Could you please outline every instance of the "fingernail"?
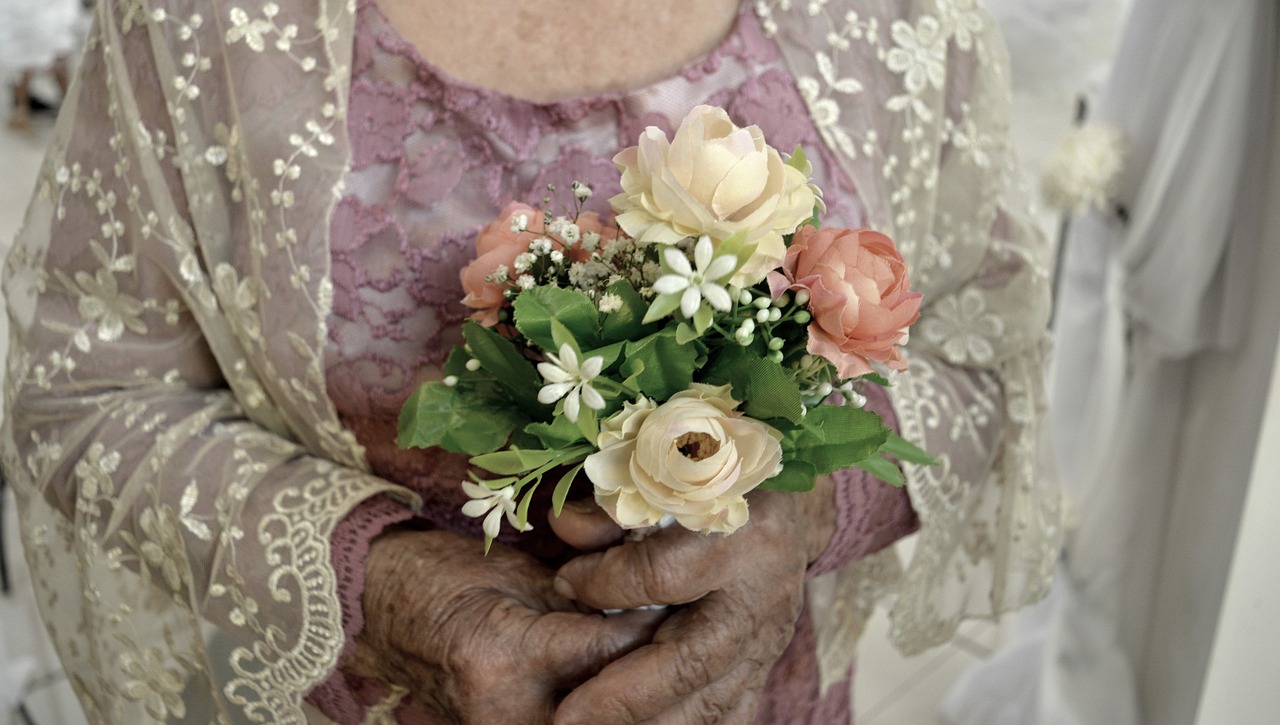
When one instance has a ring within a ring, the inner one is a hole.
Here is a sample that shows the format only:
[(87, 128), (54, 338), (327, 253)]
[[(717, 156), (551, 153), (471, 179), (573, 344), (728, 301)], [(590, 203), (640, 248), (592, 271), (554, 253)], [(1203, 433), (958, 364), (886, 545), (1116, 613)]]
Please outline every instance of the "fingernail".
[(565, 579), (557, 575), (554, 580), (553, 587), (557, 594), (567, 599), (577, 600), (576, 592), (571, 584)]
[(574, 513), (583, 514), (589, 514), (594, 512), (598, 507), (592, 499), (580, 499), (580, 500), (568, 501), (564, 503), (564, 509), (568, 510)]

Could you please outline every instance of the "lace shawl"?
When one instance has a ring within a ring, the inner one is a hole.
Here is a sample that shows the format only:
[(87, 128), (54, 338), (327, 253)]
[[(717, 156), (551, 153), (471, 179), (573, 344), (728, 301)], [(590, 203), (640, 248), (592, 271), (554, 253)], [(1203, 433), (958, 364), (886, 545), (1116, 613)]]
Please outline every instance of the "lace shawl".
[[(336, 521), (362, 500), (384, 492), (413, 503), (412, 494), (368, 473), (363, 450), (338, 419), (324, 386), (325, 319), (333, 303), (328, 232), (351, 152), (346, 130), (354, 1), (292, 0), (255, 5), (219, 0), (103, 0), (78, 82), (64, 107), (24, 225), (3, 277), (12, 324), (2, 456), (22, 509), (24, 542), (48, 630), (91, 722), (305, 722), (301, 696), (331, 672), (344, 642), (328, 540)], [(895, 586), (894, 638), (910, 652), (946, 639), (964, 616), (988, 616), (1037, 597), (1046, 587), (1059, 536), (1057, 495), (1037, 481), (1033, 469), (1047, 300), (1046, 246), (1025, 221), (1007, 138), (1008, 69), (993, 23), (969, 0), (813, 2), (760, 2), (755, 10), (766, 30), (776, 34), (817, 126), (852, 180), (874, 224), (899, 240), (929, 304), (911, 345), (911, 373), (899, 379), (892, 395), (904, 432), (945, 460), (939, 469), (910, 469), (910, 493), (924, 529), (904, 573), (882, 556), (814, 582), (813, 601), (826, 672), (842, 672), (860, 625), (859, 606)]]

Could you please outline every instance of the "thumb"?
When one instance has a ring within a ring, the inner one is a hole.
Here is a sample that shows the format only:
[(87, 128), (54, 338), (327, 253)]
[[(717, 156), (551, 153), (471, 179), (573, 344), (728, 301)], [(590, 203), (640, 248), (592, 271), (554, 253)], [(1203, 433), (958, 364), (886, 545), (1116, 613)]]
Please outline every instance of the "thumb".
[(603, 548), (620, 541), (625, 532), (593, 499), (566, 502), (559, 516), (548, 513), (549, 525), (558, 538), (576, 549), (585, 551)]

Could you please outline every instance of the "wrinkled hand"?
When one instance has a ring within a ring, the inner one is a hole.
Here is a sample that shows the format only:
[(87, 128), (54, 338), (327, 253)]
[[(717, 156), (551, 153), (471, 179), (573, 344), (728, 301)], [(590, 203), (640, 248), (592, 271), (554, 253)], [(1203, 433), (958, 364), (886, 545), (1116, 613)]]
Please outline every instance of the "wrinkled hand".
[(803, 603), (804, 572), (828, 544), (836, 523), (829, 482), (822, 478), (819, 487), (807, 494), (760, 491), (750, 496), (750, 522), (730, 536), (696, 534), (677, 526), (566, 563), (558, 573), (555, 589), (566, 596), (599, 609), (627, 609), (653, 604), (682, 605), (657, 630), (651, 643), (622, 657), (572, 692), (555, 713), (555, 725), (657, 723), (751, 723), (770, 670), (790, 641)]
[(496, 543), (486, 558), (480, 541), (443, 532), (394, 531), (375, 539), (367, 560), (363, 604), (366, 621), (348, 671), (405, 687), (431, 710), (451, 723), (551, 723), (557, 697), (595, 674), (606, 664), (649, 640), (656, 617), (646, 612), (608, 618), (587, 612), (554, 592), (552, 572), (528, 556)]

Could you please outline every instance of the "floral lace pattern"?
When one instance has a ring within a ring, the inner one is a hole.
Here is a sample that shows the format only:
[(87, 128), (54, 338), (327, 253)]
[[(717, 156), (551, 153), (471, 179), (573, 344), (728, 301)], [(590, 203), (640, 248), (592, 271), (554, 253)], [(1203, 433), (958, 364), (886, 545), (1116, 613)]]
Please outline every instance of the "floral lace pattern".
[[(360, 502), (385, 491), (412, 502), (415, 493), (390, 481), (395, 455), (365, 450), (360, 441), (391, 441), (380, 413), (439, 362), (432, 351), (460, 320), (453, 291), (429, 274), (464, 260), (468, 234), (506, 199), (534, 197), (561, 176), (600, 182), (600, 152), (630, 143), (645, 124), (667, 125), (686, 108), (664, 94), (621, 94), (537, 107), (425, 76), (426, 100), (383, 90), (420, 71), (377, 44), (354, 48), (355, 1), (107, 0), (98, 4), (78, 83), (64, 105), (31, 207), (4, 271), (11, 323), (2, 456), (22, 510), (24, 542), (49, 632), (91, 722), (303, 723), (302, 697), (334, 668), (344, 641), (329, 542), (335, 523)], [(810, 582), (810, 602), (824, 679), (847, 672), (862, 608), (881, 592), (894, 591), (893, 634), (904, 650), (917, 651), (948, 637), (965, 616), (991, 616), (1044, 593), (1061, 534), (1057, 494), (1036, 480), (1034, 460), (1048, 301), (1048, 245), (1029, 227), (1007, 139), (1008, 67), (994, 26), (973, 0), (891, 0), (868, 7), (845, 0), (758, 0), (723, 47), (671, 79), (688, 100), (723, 104), (740, 122), (757, 122), (781, 146), (797, 141), (809, 148), (838, 223), (868, 222), (899, 241), (928, 304), (909, 350), (912, 369), (890, 392), (904, 434), (945, 460), (939, 469), (909, 469), (909, 490), (922, 527), (914, 559), (903, 567), (882, 555)], [(596, 135), (560, 145), (547, 129), (594, 128)], [(392, 200), (419, 208), (396, 222), (379, 206)], [(347, 384), (367, 391), (378, 413), (341, 394)], [(385, 119), (394, 138), (348, 130)], [(440, 120), (476, 124), (455, 140)], [(407, 140), (403, 164), (388, 157), (393, 140)], [(410, 336), (433, 343), (400, 354)]]

